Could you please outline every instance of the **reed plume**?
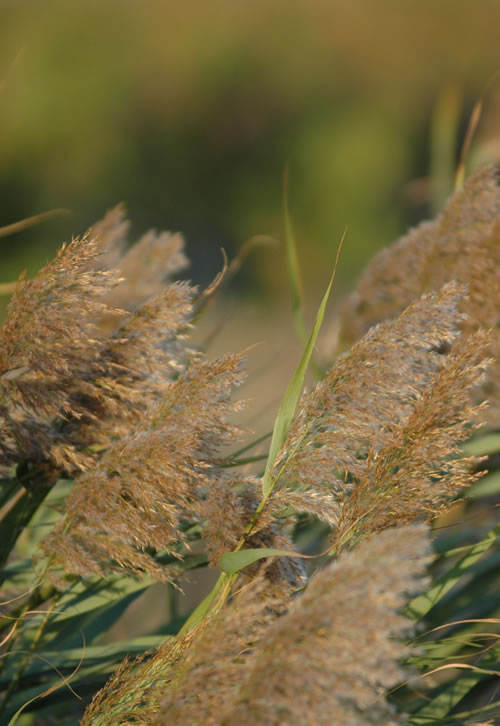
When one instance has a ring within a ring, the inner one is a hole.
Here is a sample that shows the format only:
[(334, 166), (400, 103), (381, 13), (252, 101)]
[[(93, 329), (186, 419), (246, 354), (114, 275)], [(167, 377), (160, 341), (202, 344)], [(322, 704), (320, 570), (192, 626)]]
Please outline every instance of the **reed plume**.
[(411, 525), (376, 535), (352, 553), (346, 553), (313, 577), (304, 593), (285, 605), (288, 611), (277, 614), (278, 599), (270, 597), (263, 580), (258, 580), (237, 595), (234, 602), (181, 640), (167, 642), (149, 661), (125, 667), (105, 688), (86, 712), (81, 726), (140, 724), (189, 724), (193, 726), (228, 726), (232, 724), (301, 725), (314, 726), (340, 724), (347, 726), (394, 725), (403, 720), (385, 700), (384, 692), (408, 676), (398, 663), (412, 652), (400, 639), (411, 630), (408, 621), (398, 613), (407, 596), (425, 585), (424, 571), (429, 559), (426, 526)]
[[(261, 498), (262, 480), (258, 477), (224, 477), (222, 474), (210, 488), (202, 505), (202, 510), (206, 524), (204, 530), (208, 555), (213, 566), (218, 567), (220, 556), (235, 549), (243, 536), (246, 548), (275, 548), (293, 551), (293, 528), (296, 523), (296, 516), (283, 516), (281, 511), (271, 506), (263, 509), (254, 524), (250, 533), (246, 534), (250, 523), (254, 517)], [(243, 575), (251, 579), (255, 577), (258, 571), (262, 570), (268, 585), (281, 597), (302, 587), (307, 579), (303, 562), (298, 558), (288, 557), (277, 559), (269, 564), (256, 563), (246, 568)]]
[[(132, 431), (150, 402), (162, 395), (164, 384), (186, 366), (192, 354), (180, 341), (188, 325), (195, 289), (185, 284), (165, 284), (166, 278), (185, 264), (181, 237), (164, 234), (157, 237), (152, 231), (139, 242), (139, 249), (124, 250), (127, 225), (122, 208), (116, 208), (84, 236), (62, 247), (55, 260), (49, 263), (31, 280), (20, 279), (9, 305), (7, 319), (0, 332), (0, 464), (4, 470), (22, 461), (53, 471), (47, 478), (54, 480), (61, 473), (72, 475), (91, 466), (96, 460), (95, 451), (105, 449), (116, 437)], [(108, 269), (111, 262), (145, 281), (136, 286), (133, 279), (125, 280), (120, 269)], [(127, 298), (128, 312), (117, 307)], [(160, 269), (156, 262), (166, 263)]]
[[(93, 263), (96, 268), (102, 270), (118, 270), (122, 280), (112, 289), (108, 291), (105, 297), (105, 303), (111, 308), (118, 308), (132, 312), (152, 297), (161, 292), (172, 277), (188, 266), (189, 262), (184, 253), (184, 241), (181, 235), (164, 232), (157, 234), (154, 230), (150, 230), (131, 246), (127, 245), (130, 224), (126, 219), (124, 205), (119, 205), (107, 212), (103, 219), (92, 227), (89, 233), (95, 241), (100, 254)], [(116, 319), (111, 314), (100, 318), (100, 327), (108, 334), (117, 328)]]
[[(422, 525), (412, 525), (384, 532), (361, 544), (355, 552), (343, 554), (338, 561), (316, 574), (303, 594), (292, 602), (288, 612), (263, 630), (260, 641), (247, 652), (248, 669), (237, 693), (220, 705), (218, 712), (204, 713), (202, 706), (209, 699), (200, 691), (201, 713), (209, 718), (191, 722), (227, 726), (238, 723), (243, 726), (258, 723), (270, 726), (301, 724), (312, 726), (339, 724), (345, 726), (390, 725), (402, 722), (384, 698), (384, 692), (408, 676), (398, 663), (412, 651), (399, 640), (410, 631), (409, 622), (398, 613), (408, 595), (424, 585), (423, 572), (429, 560), (426, 528)], [(171, 721), (168, 700), (159, 723), (182, 723), (183, 697), (186, 692), (181, 690), (171, 699), (178, 704), (179, 719)], [(226, 672), (221, 664), (221, 677)], [(234, 660), (241, 656), (235, 651)]]
[(237, 406), (229, 398), (232, 389), (242, 382), (244, 374), (239, 356), (229, 355), (219, 361), (193, 361), (189, 368), (167, 387), (160, 401), (147, 411), (135, 431), (109, 447), (95, 468), (79, 477), (75, 482), (66, 504), (66, 513), (43, 544), (43, 549), (55, 564), (62, 564), (67, 571), (80, 575), (97, 574), (103, 576), (115, 571), (146, 573), (164, 582), (173, 579), (173, 568), (157, 563), (154, 555), (159, 551), (178, 559), (181, 555), (181, 545), (187, 546), (188, 542), (180, 521), (194, 522), (200, 520), (200, 505), (205, 491), (219, 475), (218, 460), (221, 448), (238, 435), (238, 430), (228, 422), (229, 415)]
[(98, 253), (95, 243), (88, 236), (62, 247), (54, 261), (46, 265), (33, 280), (20, 279), (9, 305), (7, 319), (0, 331), (0, 441), (1, 463), (4, 468), (25, 459), (36, 462), (50, 461), (55, 467), (66, 468), (72, 471), (83, 467), (86, 457), (82, 451), (90, 442), (80, 438), (73, 422), (92, 420), (97, 427), (100, 419), (118, 413), (119, 399), (113, 390), (112, 382), (116, 374), (114, 363), (102, 356), (102, 344), (96, 336), (95, 319), (107, 309), (101, 298), (120, 280), (116, 272), (94, 270), (90, 268)]
[[(394, 317), (424, 292), (437, 291), (448, 282), (454, 281), (467, 286), (468, 294), (461, 300), (460, 309), (465, 315), (459, 325), (466, 335), (481, 330), (498, 330), (500, 323), (500, 192), (495, 168), (487, 167), (474, 172), (466, 182), (464, 188), (454, 194), (443, 211), (435, 220), (422, 223), (393, 245), (379, 252), (367, 266), (354, 291), (345, 304), (341, 317), (340, 338), (342, 345), (349, 345), (360, 338), (375, 324)], [(481, 387), (476, 390), (476, 401), (488, 398), (490, 406), (481, 413), (490, 424), (497, 426), (500, 403), (500, 336), (491, 336), (488, 353), (496, 363), (490, 367)]]
[(95, 696), (83, 715), (80, 726), (124, 726), (129, 723), (138, 726), (150, 726), (158, 713), (166, 691), (182, 667), (190, 644), (198, 632), (187, 635), (184, 639), (166, 638), (164, 642), (154, 653), (148, 652), (133, 660), (125, 659), (116, 670), (103, 688)]

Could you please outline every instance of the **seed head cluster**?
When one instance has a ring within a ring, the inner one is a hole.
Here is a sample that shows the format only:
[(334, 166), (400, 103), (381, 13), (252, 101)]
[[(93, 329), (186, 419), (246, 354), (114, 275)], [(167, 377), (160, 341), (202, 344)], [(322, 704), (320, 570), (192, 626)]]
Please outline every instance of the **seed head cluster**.
[[(498, 330), (500, 326), (500, 189), (495, 168), (485, 167), (474, 172), (466, 182), (463, 189), (454, 194), (443, 211), (435, 220), (422, 223), (397, 242), (378, 253), (367, 266), (354, 291), (344, 306), (340, 329), (342, 345), (350, 345), (361, 337), (375, 324), (395, 317), (424, 292), (437, 291), (445, 284), (454, 281), (467, 287), (467, 294), (460, 302), (460, 311), (465, 314), (459, 324), (466, 336), (480, 330)], [(489, 353), (493, 361), (481, 385), (476, 391), (475, 401), (489, 400), (489, 406), (481, 414), (492, 427), (497, 427), (500, 405), (500, 336), (494, 335), (489, 340)]]
[[(460, 456), (459, 446), (487, 417), (483, 400), (489, 393), (494, 408), (500, 404), (497, 358), (500, 321), (499, 282), (500, 193), (491, 169), (475, 173), (435, 222), (425, 223), (374, 259), (342, 312), (342, 340), (353, 345), (339, 357), (316, 386), (302, 395), (280, 450), (268, 473), (271, 487), (263, 497), (263, 475), (228, 466), (227, 450), (243, 433), (231, 421), (241, 405), (233, 396), (246, 377), (242, 357), (232, 353), (210, 361), (186, 342), (200, 298), (191, 284), (171, 280), (187, 263), (179, 235), (148, 233), (135, 246), (127, 247), (128, 224), (122, 206), (112, 210), (83, 237), (68, 244), (31, 280), (20, 278), (0, 334), (0, 468), (11, 475), (25, 466), (42, 473), (42, 485), (51, 486), (61, 477), (75, 479), (60, 517), (39, 548), (56, 585), (88, 576), (146, 576), (177, 585), (194, 539), (201, 540), (208, 563), (217, 568), (222, 555), (235, 550), (272, 547), (293, 554), (255, 562), (227, 584), (227, 593), (191, 631), (167, 640), (156, 652), (122, 665), (84, 713), (83, 726), (190, 724), (194, 726), (397, 725), (403, 718), (385, 699), (386, 690), (406, 678), (401, 663), (412, 651), (402, 642), (409, 624), (400, 612), (408, 595), (424, 587), (430, 547), (427, 526), (419, 522), (432, 519), (478, 478), (476, 461)], [(331, 534), (329, 553), (337, 557), (310, 578), (294, 545), (294, 528), (305, 514), (325, 523)]]
[(413, 652), (400, 641), (410, 630), (408, 621), (399, 612), (407, 597), (425, 584), (425, 567), (429, 560), (429, 542), (425, 525), (411, 525), (380, 533), (314, 575), (304, 593), (293, 600), (283, 613), (283, 603), (271, 594), (265, 580), (258, 578), (241, 590), (229, 606), (182, 639), (167, 641), (148, 661), (125, 665), (120, 675), (113, 678), (87, 709), (81, 726), (117, 726), (124, 723), (219, 726), (265, 724), (269, 726), (329, 726), (334, 723), (349, 726), (395, 726), (404, 720), (383, 698), (384, 692), (408, 675), (397, 663)]

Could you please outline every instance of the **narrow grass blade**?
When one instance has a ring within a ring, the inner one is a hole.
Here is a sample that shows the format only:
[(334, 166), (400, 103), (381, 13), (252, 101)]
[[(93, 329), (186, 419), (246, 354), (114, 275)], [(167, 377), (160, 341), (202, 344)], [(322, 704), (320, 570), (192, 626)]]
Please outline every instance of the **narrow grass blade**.
[(474, 563), (487, 551), (492, 547), (500, 536), (500, 524), (494, 528), (479, 542), (470, 548), (468, 552), (425, 593), (415, 598), (406, 606), (405, 611), (406, 616), (413, 620), (417, 621), (424, 617), (452, 588), (459, 580), (462, 576), (467, 574)]
[[(405, 722), (405, 726), (433, 726), (437, 724), (444, 726), (462, 726), (468, 718), (485, 712), (496, 707), (495, 703), (487, 704), (481, 708), (461, 713), (457, 713), (450, 717), (448, 714), (461, 702), (478, 683), (489, 677), (497, 676), (498, 661), (494, 653), (490, 653), (480, 663), (479, 667), (473, 665), (457, 663), (457, 667), (461, 666), (470, 670), (464, 675), (453, 680), (449, 685), (439, 686), (432, 692), (427, 694), (426, 703)], [(453, 663), (446, 667), (453, 668)]]
[(19, 717), (27, 706), (33, 701), (38, 697), (36, 697), (24, 703), (21, 707), (8, 722), (7, 726), (13, 726), (17, 722)]
[[(89, 646), (58, 650), (50, 650), (37, 652), (25, 672), (24, 676), (27, 680), (42, 677), (46, 678), (59, 671), (70, 672), (74, 671), (76, 664), (81, 663), (85, 668), (85, 677), (94, 672), (100, 674), (106, 667), (109, 671), (127, 656), (132, 657), (158, 647), (165, 642), (165, 634), (139, 637), (103, 645)], [(0, 678), (0, 684), (5, 687), (15, 672), (15, 664), (8, 664)], [(74, 677), (72, 683), (76, 686), (83, 675), (83, 666)]]
[[(144, 577), (139, 580), (131, 577), (118, 577), (107, 580), (95, 578), (76, 582), (70, 590), (62, 595), (57, 607), (45, 629), (39, 643), (40, 648), (50, 649), (52, 644), (57, 642), (59, 647), (79, 642), (83, 631), (88, 644), (125, 611), (128, 606), (155, 581), (150, 578)], [(34, 637), (39, 626), (40, 613), (27, 620), (20, 634), (20, 647), (27, 647)]]
[(264, 455), (243, 458), (239, 459), (229, 460), (222, 465), (221, 468), (233, 468), (249, 464), (267, 460), (267, 454), (262, 454)]
[(29, 217), (14, 223), (0, 227), (0, 237), (8, 236), (22, 231), (31, 227), (49, 220), (56, 217), (64, 216), (70, 214), (70, 210), (66, 209), (54, 209), (43, 213)]
[(326, 306), (332, 287), (334, 277), (333, 274), (318, 311), (311, 335), (301, 359), (282, 400), (278, 414), (276, 419), (263, 481), (263, 492), (265, 496), (269, 494), (273, 486), (271, 472), (278, 453), (286, 438), (290, 426), (293, 419), (303, 386), (305, 376), (324, 316)]
[(28, 524), (50, 491), (50, 487), (41, 482), (39, 485), (35, 485), (23, 494), (6, 514), (0, 523), (0, 567), (2, 570), (21, 533)]
[(219, 568), (224, 572), (230, 575), (235, 574), (245, 567), (261, 559), (278, 556), (296, 557), (299, 554), (293, 551), (272, 548), (259, 548), (236, 551), (223, 554), (219, 561)]
[(477, 499), (483, 497), (496, 495), (500, 493), (500, 471), (496, 471), (475, 482), (466, 492), (467, 499)]
[(337, 253), (337, 257), (330, 281), (317, 313), (311, 334), (299, 364), (282, 400), (275, 423), (269, 453), (263, 480), (263, 493), (265, 497), (269, 495), (274, 485), (272, 479), (272, 469), (278, 454), (284, 442), (293, 419), (303, 386), (305, 376), (322, 323), (337, 269), (339, 256), (345, 236), (345, 231)]
[(4, 478), (6, 479), (0, 479), (0, 508), (4, 506), (21, 488), (21, 483), (16, 479)]
[[(34, 572), (32, 558), (31, 557), (17, 560), (4, 569), (1, 576), (2, 590), (5, 592), (14, 592), (23, 590), (28, 591), (37, 584), (38, 578)], [(2, 596), (0, 602), (0, 606), (5, 604)]]
[(430, 726), (440, 722), (467, 694), (484, 676), (479, 673), (468, 673), (468, 674), (456, 680), (447, 688), (434, 698), (408, 720), (405, 726)]
[(466, 164), (467, 156), (471, 146), (473, 139), (481, 118), (483, 106), (483, 97), (480, 97), (476, 103), (472, 111), (461, 151), (459, 164), (458, 165), (455, 178), (455, 191), (463, 188), (466, 172)]
[(500, 433), (489, 433), (469, 440), (463, 444), (462, 449), (466, 456), (482, 456), (495, 453), (500, 451)]
[(272, 432), (268, 432), (245, 446), (234, 452), (228, 457), (227, 461), (229, 462), (233, 460), (238, 459), (242, 455), (266, 440), (272, 436)]
[(223, 590), (228, 583), (229, 579), (226, 573), (222, 573), (211, 591), (198, 605), (188, 618), (179, 632), (177, 637), (180, 637), (194, 628), (199, 625), (211, 609), (215, 600)]

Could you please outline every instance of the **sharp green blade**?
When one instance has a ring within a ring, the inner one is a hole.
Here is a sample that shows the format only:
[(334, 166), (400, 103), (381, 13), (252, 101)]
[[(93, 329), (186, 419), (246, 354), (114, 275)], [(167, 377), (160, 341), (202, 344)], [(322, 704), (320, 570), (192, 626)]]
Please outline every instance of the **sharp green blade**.
[(272, 548), (259, 548), (257, 549), (249, 549), (226, 553), (222, 555), (219, 561), (219, 568), (224, 572), (230, 575), (238, 572), (245, 567), (261, 559), (278, 556), (279, 557), (283, 556), (294, 557), (298, 556), (297, 552)]

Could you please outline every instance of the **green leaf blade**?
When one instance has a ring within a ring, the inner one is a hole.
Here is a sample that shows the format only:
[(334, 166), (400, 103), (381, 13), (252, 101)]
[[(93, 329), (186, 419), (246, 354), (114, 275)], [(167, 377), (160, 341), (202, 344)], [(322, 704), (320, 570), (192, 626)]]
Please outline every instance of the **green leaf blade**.
[(424, 617), (451, 589), (462, 577), (470, 572), (470, 568), (475, 564), (480, 557), (492, 547), (500, 536), (500, 525), (497, 525), (479, 542), (472, 546), (469, 550), (451, 569), (438, 579), (436, 583), (425, 593), (416, 597), (408, 604), (404, 610), (405, 615), (411, 619), (417, 621)]
[(245, 567), (250, 565), (261, 559), (279, 556), (296, 557), (298, 553), (292, 551), (273, 548), (258, 548), (256, 549), (249, 549), (230, 552), (223, 554), (219, 561), (219, 568), (224, 572), (229, 575), (235, 574)]
[(298, 366), (289, 384), (281, 403), (275, 423), (267, 462), (263, 480), (263, 496), (268, 496), (273, 489), (272, 470), (278, 454), (285, 440), (292, 422), (304, 383), (305, 376), (320, 329), (323, 321), (326, 308), (333, 284), (336, 268), (335, 268), (317, 313), (311, 335)]

